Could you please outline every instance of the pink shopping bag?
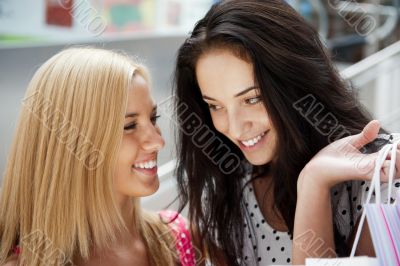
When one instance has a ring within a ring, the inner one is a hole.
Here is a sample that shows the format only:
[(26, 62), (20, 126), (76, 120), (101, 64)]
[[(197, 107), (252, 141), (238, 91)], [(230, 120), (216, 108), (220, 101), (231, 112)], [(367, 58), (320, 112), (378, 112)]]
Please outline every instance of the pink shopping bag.
[[(350, 266), (354, 265), (377, 266), (400, 266), (400, 204), (399, 206), (400, 198), (398, 196), (395, 202), (391, 202), (391, 196), (392, 184), (394, 179), (396, 156), (397, 147), (400, 140), (396, 140), (394, 143), (388, 144), (380, 150), (376, 163), (370, 189), (368, 193), (367, 198), (358, 228), (352, 250), (349, 258), (335, 258), (327, 259), (323, 258), (307, 259), (306, 266), (314, 266), (318, 265), (331, 266)], [(356, 248), (359, 240), (365, 219), (367, 219), (375, 251), (377, 258), (361, 257), (354, 257)], [(380, 177), (381, 169), (389, 153), (391, 153), (391, 159), (389, 173), (387, 203), (383, 203), (381, 199), (381, 186)], [(375, 191), (375, 202), (371, 202), (371, 198)]]

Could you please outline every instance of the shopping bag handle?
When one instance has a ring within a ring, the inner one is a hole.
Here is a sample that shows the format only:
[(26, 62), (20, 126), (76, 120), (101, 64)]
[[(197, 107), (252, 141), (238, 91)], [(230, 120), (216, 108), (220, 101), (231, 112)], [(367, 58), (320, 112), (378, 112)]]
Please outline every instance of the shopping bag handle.
[(388, 192), (387, 203), (390, 204), (391, 202), (392, 191), (394, 176), (395, 172), (396, 160), (397, 151), (397, 147), (400, 142), (399, 138), (398, 140), (397, 140), (393, 142), (393, 146), (391, 152), (391, 161), (390, 166), (388, 183), (389, 187), (388, 188)]
[[(385, 145), (379, 152), (376, 161), (374, 172), (371, 182), (370, 190), (369, 190), (365, 204), (370, 203), (372, 195), (375, 190), (375, 204), (381, 204), (380, 173), (382, 167), (390, 151), (391, 151), (391, 159), (389, 168), (388, 187), (389, 192), (388, 195), (388, 202), (390, 203), (392, 185), (394, 177), (394, 172), (396, 160), (396, 155), (397, 147), (400, 141), (399, 139), (393, 143)], [(366, 214), (364, 207), (363, 210), (358, 228), (356, 234), (355, 238), (351, 252), (350, 257), (354, 257), (355, 253), (361, 234), (362, 229), (365, 222)]]

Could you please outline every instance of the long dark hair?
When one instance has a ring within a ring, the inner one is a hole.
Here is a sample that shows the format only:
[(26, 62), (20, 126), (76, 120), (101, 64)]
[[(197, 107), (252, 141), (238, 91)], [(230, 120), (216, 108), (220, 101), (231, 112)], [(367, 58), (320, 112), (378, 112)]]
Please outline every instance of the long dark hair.
[[(190, 37), (185, 40), (178, 52), (175, 73), (176, 114), (180, 128), (177, 141), (178, 157), (177, 177), (180, 193), (181, 209), (189, 203), (189, 217), (194, 226), (203, 247), (210, 257), (212, 265), (221, 265), (223, 261), (229, 265), (238, 265), (242, 254), (243, 240), (243, 225), (245, 217), (242, 195), (243, 179), (246, 168), (246, 161), (238, 148), (229, 140), (214, 128), (208, 107), (203, 101), (195, 73), (195, 66), (199, 57), (211, 50), (220, 48), (228, 49), (239, 57), (252, 63), (254, 70), (254, 76), (266, 109), (277, 131), (277, 160), (272, 164), (253, 168), (254, 172), (262, 173), (264, 169), (269, 169), (273, 179), (274, 205), (285, 221), (290, 233), (293, 232), (297, 193), (296, 186), (299, 173), (315, 154), (332, 141), (346, 135), (359, 133), (370, 120), (369, 114), (361, 107), (352, 91), (339, 76), (322, 44), (316, 31), (283, 0), (258, 1), (254, 0), (239, 0), (237, 1), (224, 1), (214, 5), (196, 25)], [(193, 135), (184, 129), (206, 126), (210, 131), (204, 133), (203, 140), (222, 140), (230, 153), (235, 154), (240, 161), (238, 167), (228, 174), (221, 171), (221, 167), (214, 162), (205, 148), (193, 139)], [(328, 135), (315, 123), (304, 117), (310, 113), (296, 107), (295, 103), (308, 98), (313, 100), (325, 109), (321, 114), (314, 111), (313, 118), (320, 118), (330, 112), (332, 119), (325, 121), (325, 129), (339, 122), (341, 130), (335, 130)], [(338, 235), (336, 224), (334, 229), (336, 246), (344, 247), (344, 239)], [(193, 121), (193, 116), (201, 121), (201, 125)]]

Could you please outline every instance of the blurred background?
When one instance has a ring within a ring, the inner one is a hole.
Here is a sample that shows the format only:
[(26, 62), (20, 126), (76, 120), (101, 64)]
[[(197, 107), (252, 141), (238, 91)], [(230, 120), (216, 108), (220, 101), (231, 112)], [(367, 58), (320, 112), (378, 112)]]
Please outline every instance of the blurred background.
[[(89, 45), (124, 51), (136, 57), (149, 67), (153, 81), (153, 94), (157, 102), (166, 103), (171, 93), (171, 79), (177, 49), (190, 32), (197, 20), (203, 16), (215, 1), (209, 0), (0, 0), (0, 172), (2, 177), (21, 104), (28, 82), (40, 65), (57, 52), (72, 45)], [(400, 132), (400, 47), (400, 31), (399, 22), (400, 0), (287, 0), (309, 23), (319, 31), (321, 38), (333, 57), (336, 65), (343, 77), (354, 86), (361, 101), (389, 131)], [(160, 190), (154, 195), (142, 200), (144, 207), (156, 210), (166, 207), (176, 195), (173, 173), (175, 163), (174, 158), (174, 124), (167, 114), (161, 117), (160, 125), (167, 144), (159, 159)]]

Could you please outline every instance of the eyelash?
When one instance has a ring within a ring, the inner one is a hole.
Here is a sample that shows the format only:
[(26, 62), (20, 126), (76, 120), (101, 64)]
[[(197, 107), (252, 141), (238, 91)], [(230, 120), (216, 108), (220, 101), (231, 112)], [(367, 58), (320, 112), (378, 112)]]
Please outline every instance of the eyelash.
[(217, 111), (222, 107), (216, 106), (218, 105), (208, 104), (209, 109), (212, 111)]
[[(261, 97), (259, 96), (255, 96), (257, 97), (253, 97), (245, 100), (245, 102), (251, 105), (257, 104), (257, 103), (261, 102)], [(257, 101), (252, 103), (249, 101), (253, 101), (251, 100), (255, 100)]]
[(156, 115), (152, 117), (151, 116), (151, 120), (154, 126), (155, 124), (156, 126), (157, 121), (161, 116), (160, 115)]
[[(138, 123), (134, 122), (124, 127), (124, 130), (132, 130), (136, 128), (137, 124)], [(150, 118), (150, 119), (153, 125), (156, 125), (157, 124), (157, 120), (162, 116), (159, 115), (155, 115)]]
[[(260, 96), (256, 96), (256, 97), (249, 98), (244, 100), (245, 103), (250, 105), (254, 105), (259, 103), (261, 102), (261, 98)], [(216, 105), (210, 104), (208, 104), (209, 109), (212, 111), (217, 111), (221, 109), (222, 107)], [(256, 100), (255, 102), (251, 102), (252, 100)]]
[(131, 123), (133, 124), (129, 124), (129, 125), (124, 127), (124, 130), (131, 130), (136, 128), (137, 124), (138, 123)]

